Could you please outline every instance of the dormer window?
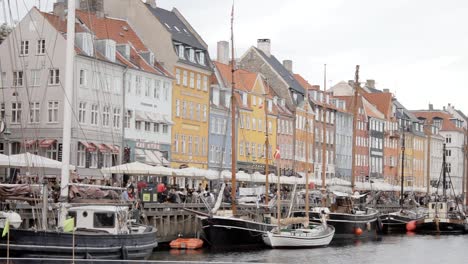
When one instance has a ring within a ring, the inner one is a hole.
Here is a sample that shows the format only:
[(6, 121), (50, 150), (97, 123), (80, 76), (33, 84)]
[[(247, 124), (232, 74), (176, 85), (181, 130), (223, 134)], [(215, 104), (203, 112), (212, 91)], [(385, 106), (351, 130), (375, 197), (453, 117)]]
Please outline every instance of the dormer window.
[(179, 46), (178, 44), (178, 57), (181, 59), (185, 59), (184, 52), (184, 46), (180, 44)]
[(205, 55), (203, 51), (196, 52), (198, 53), (198, 63), (202, 65), (205, 65)]
[(247, 102), (247, 98), (248, 98), (246, 93), (244, 91), (242, 94), (242, 99), (244, 107), (245, 105), (246, 107), (248, 103)]
[(272, 101), (271, 100), (267, 100), (268, 107), (268, 111), (271, 112), (272, 112)]
[(195, 53), (194, 49), (190, 48), (189, 51), (189, 59), (191, 62), (195, 62)]

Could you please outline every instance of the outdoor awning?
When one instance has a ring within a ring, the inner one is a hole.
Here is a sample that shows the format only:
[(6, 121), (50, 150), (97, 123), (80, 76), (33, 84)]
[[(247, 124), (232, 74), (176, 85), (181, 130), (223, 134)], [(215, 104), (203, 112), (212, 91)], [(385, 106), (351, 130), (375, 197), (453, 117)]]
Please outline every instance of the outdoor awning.
[(148, 119), (148, 118), (144, 112), (140, 111), (135, 111), (135, 121), (147, 121)]
[(160, 123), (164, 121), (160, 118), (160, 114), (156, 113), (148, 112), (146, 112), (146, 115), (148, 119), (152, 122), (156, 123)]
[(87, 142), (81, 141), (80, 143), (84, 145), (86, 150), (86, 151), (90, 152), (94, 152), (98, 149), (97, 148), (95, 144), (91, 142)]
[(31, 140), (25, 140), (24, 142), (24, 146), (25, 148), (29, 148), (33, 146), (36, 142), (37, 141), (33, 139)]
[(55, 140), (57, 139), (43, 139), (45, 140), (41, 140), (39, 144), (39, 147), (44, 148), (48, 148), (57, 141)]
[(111, 152), (111, 148), (110, 148), (105, 144), (101, 144), (103, 143), (99, 144), (98, 145), (99, 152), (101, 152), (106, 153)]
[(117, 154), (119, 153), (120, 149), (120, 147), (116, 145), (106, 144), (106, 145), (112, 153)]
[[(9, 160), (13, 166), (33, 168), (42, 168), (61, 169), (63, 166), (62, 162), (44, 157), (32, 154), (27, 152), (27, 153), (18, 154), (10, 156), (9, 155)], [(69, 169), (71, 170), (75, 169), (74, 165), (69, 165)]]
[(174, 124), (165, 114), (163, 117), (164, 123), (165, 123), (169, 125), (173, 125)]
[(154, 150), (144, 150), (145, 158), (148, 163), (161, 166), (166, 165), (170, 164), (169, 163), (164, 157), (160, 151)]

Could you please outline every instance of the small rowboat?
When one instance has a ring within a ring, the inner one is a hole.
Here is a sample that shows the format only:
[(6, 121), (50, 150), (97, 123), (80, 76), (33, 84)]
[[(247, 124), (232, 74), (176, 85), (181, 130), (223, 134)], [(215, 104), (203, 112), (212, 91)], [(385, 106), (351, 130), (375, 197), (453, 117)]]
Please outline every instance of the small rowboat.
[(202, 247), (203, 245), (203, 240), (195, 238), (179, 238), (170, 242), (170, 247), (173, 249), (198, 249)]

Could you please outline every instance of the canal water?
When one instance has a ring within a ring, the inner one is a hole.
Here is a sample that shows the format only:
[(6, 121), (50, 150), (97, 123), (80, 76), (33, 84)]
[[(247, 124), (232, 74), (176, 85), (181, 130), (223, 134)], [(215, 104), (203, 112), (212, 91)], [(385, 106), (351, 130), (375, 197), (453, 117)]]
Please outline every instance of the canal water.
[(174, 261), (206, 263), (210, 262), (217, 263), (285, 263), (290, 264), (294, 263), (349, 264), (381, 263), (388, 264), (395, 264), (406, 263), (410, 264), (419, 263), (427, 264), (432, 263), (442, 264), (449, 263), (468, 263), (468, 235), (446, 236), (437, 236), (407, 234), (383, 236), (371, 241), (350, 241), (323, 248), (307, 249), (272, 249), (233, 251), (212, 251), (208, 249), (194, 251), (176, 250), (161, 250), (154, 252), (151, 259), (155, 261), (170, 262)]

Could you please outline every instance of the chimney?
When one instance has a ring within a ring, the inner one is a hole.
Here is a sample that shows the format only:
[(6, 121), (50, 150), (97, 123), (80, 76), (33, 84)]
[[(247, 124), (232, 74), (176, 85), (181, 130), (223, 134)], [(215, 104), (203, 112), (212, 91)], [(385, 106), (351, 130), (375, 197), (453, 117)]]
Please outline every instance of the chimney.
[(150, 6), (155, 9), (156, 7), (157, 9), (157, 0), (149, 0)]
[(269, 39), (258, 39), (257, 42), (257, 48), (264, 52), (269, 58), (271, 55), (271, 40)]
[(292, 67), (293, 69), (293, 64), (292, 60), (283, 60), (283, 66), (292, 74), (293, 72)]
[(366, 81), (366, 86), (370, 88), (374, 88), (375, 90), (375, 80), (369, 79)]
[(431, 111), (435, 110), (433, 108), (433, 104), (429, 104), (429, 110)]
[(65, 21), (65, 16), (67, 7), (67, 3), (62, 1), (58, 1), (57, 3), (54, 3), (53, 8), (53, 14), (57, 16), (58, 16), (61, 21)]
[(390, 93), (390, 92), (388, 88), (386, 88), (382, 90), (384, 91), (382, 92), (386, 93)]
[(354, 80), (348, 80), (348, 84), (349, 86), (354, 87)]
[(224, 64), (229, 64), (229, 42), (225, 41), (220, 41), (218, 42), (217, 43), (217, 61)]

